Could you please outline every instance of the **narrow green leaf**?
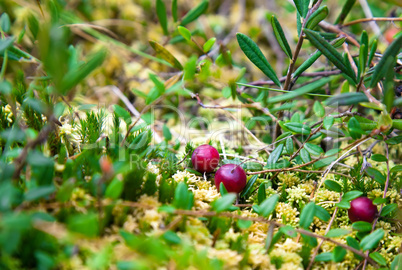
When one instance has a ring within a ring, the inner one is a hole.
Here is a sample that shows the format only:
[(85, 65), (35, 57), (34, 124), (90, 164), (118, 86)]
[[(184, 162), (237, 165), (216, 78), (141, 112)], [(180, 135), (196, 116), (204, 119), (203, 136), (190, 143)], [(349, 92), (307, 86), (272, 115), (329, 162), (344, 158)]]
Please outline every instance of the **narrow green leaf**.
[(307, 0), (293, 0), (294, 3), (298, 12), (298, 14), (304, 18), (306, 17), (308, 10), (309, 2), (311, 1)]
[(114, 178), (107, 187), (105, 193), (105, 197), (108, 198), (115, 199), (115, 200), (119, 198), (122, 193), (124, 186), (124, 182), (117, 178)]
[(163, 135), (167, 141), (170, 141), (172, 139), (172, 135), (167, 125), (165, 124), (164, 124), (162, 129), (163, 133)]
[[(315, 63), (318, 58), (322, 55), (321, 51), (317, 50), (317, 51), (299, 66), (293, 74), (293, 77), (297, 78), (299, 76), (306, 70), (314, 63)], [(330, 43), (331, 44), (336, 48), (339, 47), (345, 42), (346, 38), (342, 37), (335, 40)]]
[(309, 143), (305, 143), (304, 147), (311, 155), (315, 156), (319, 156), (324, 153), (323, 149), (319, 146), (314, 144)]
[(315, 215), (315, 210), (316, 210), (314, 202), (309, 202), (302, 210), (300, 216), (300, 226), (305, 229), (308, 229), (310, 225), (313, 221), (313, 219)]
[(321, 262), (319, 261), (327, 262), (332, 260), (333, 258), (333, 254), (330, 252), (319, 253), (315, 258), (315, 261)]
[(373, 252), (369, 254), (370, 258), (371, 258), (380, 265), (385, 266), (387, 265), (387, 261), (386, 260), (380, 253), (377, 252)]
[(392, 167), (390, 171), (391, 173), (402, 172), (402, 165), (394, 165), (396, 166)]
[(351, 78), (356, 84), (357, 82), (356, 77), (352, 69), (351, 69), (347, 66), (343, 60), (343, 58), (340, 53), (336, 51), (336, 49), (318, 34), (315, 32), (309, 29), (305, 29), (303, 30), (308, 38), (312, 44), (326, 56), (329, 61), (330, 61), (338, 68), (344, 73)]
[(290, 59), (292, 59), (292, 52), (286, 38), (282, 28), (279, 22), (275, 16), (273, 14), (271, 18), (271, 23), (274, 33), (275, 36), (280, 46), (285, 53), (288, 57)]
[(322, 221), (328, 222), (331, 217), (327, 210), (322, 207), (318, 205), (315, 205), (315, 216), (321, 220), (324, 220)]
[(292, 138), (288, 137), (290, 138), (287, 138), (285, 142), (286, 148), (287, 155), (288, 154), (293, 154), (294, 150), (294, 146)]
[(0, 39), (0, 54), (3, 54), (5, 50), (6, 50), (13, 45), (14, 39), (13, 37), (10, 37), (6, 38)]
[(236, 199), (236, 194), (232, 193), (227, 193), (229, 194), (226, 194), (217, 200), (215, 202), (213, 205), (213, 210), (217, 212), (218, 213), (225, 211), (227, 211), (233, 204)]
[(294, 122), (288, 122), (290, 123), (286, 123), (283, 125), (291, 131), (297, 134), (308, 135), (311, 133), (311, 130), (309, 126), (300, 123)]
[(370, 51), (369, 58), (368, 57), (368, 62), (367, 62), (369, 66), (371, 64), (372, 60), (374, 57), (377, 47), (377, 43), (378, 43), (377, 39), (375, 39), (372, 44)]
[(313, 106), (313, 110), (315, 114), (319, 117), (324, 117), (325, 115), (325, 110), (323, 106), (320, 101), (315, 101), (314, 105)]
[(162, 237), (168, 244), (172, 244), (177, 245), (181, 243), (181, 238), (174, 232), (170, 230), (169, 230), (164, 233), (163, 233)]
[(346, 0), (345, 3), (342, 8), (341, 12), (336, 20), (335, 19), (335, 24), (343, 24), (344, 21), (346, 17), (349, 13), (356, 1), (357, 0)]
[(313, 168), (316, 169), (318, 169), (329, 165), (337, 159), (337, 157), (335, 156), (331, 156), (326, 158), (325, 158), (318, 161), (313, 164)]
[(350, 201), (359, 197), (364, 194), (363, 193), (363, 192), (355, 190), (353, 190), (348, 192), (347, 192), (342, 196), (342, 200), (349, 201)]
[(376, 230), (363, 238), (360, 243), (360, 247), (364, 250), (363, 251), (371, 249), (377, 247), (380, 241), (384, 236), (385, 233), (383, 229), (378, 229)]
[(391, 214), (396, 210), (398, 209), (398, 205), (396, 203), (392, 203), (394, 204), (391, 204), (384, 206), (381, 212), (381, 216), (384, 217), (385, 217), (390, 214)]
[(284, 145), (282, 144), (280, 144), (272, 151), (267, 160), (267, 165), (271, 165), (276, 163), (280, 157), (283, 151), (284, 147)]
[(278, 86), (281, 87), (280, 81), (279, 80), (275, 72), (263, 54), (258, 46), (255, 42), (245, 35), (241, 33), (237, 33), (236, 35), (240, 48), (253, 64), (255, 65), (268, 77)]
[(341, 192), (342, 192), (342, 188), (340, 184), (332, 180), (325, 180), (324, 184), (327, 188), (328, 189), (332, 191)]
[(322, 87), (326, 84), (330, 82), (333, 78), (322, 78), (322, 79), (312, 82), (297, 89), (284, 94), (278, 95), (268, 99), (267, 103), (270, 104), (276, 103), (289, 100), (292, 100), (300, 96), (311, 92)]
[(314, 29), (318, 24), (320, 22), (325, 19), (328, 15), (328, 7), (326, 6), (321, 6), (309, 17), (307, 22), (306, 24), (306, 28), (309, 29)]
[(301, 160), (305, 163), (307, 163), (311, 161), (310, 155), (306, 149), (302, 148), (299, 153)]
[(388, 58), (389, 58), (393, 59), (391, 63), (395, 63), (395, 59), (400, 50), (402, 46), (402, 35), (399, 35), (387, 48), (378, 64), (376, 65), (370, 83), (370, 88), (371, 88), (375, 87), (382, 77), (384, 77), (388, 69), (386, 66), (387, 66)]
[(192, 22), (198, 18), (200, 16), (208, 9), (209, 1), (207, 0), (203, 0), (200, 4), (189, 11), (182, 19), (180, 25), (184, 26)]
[(177, 22), (178, 18), (178, 9), (177, 0), (172, 0), (172, 4), (171, 9), (172, 15), (174, 22)]
[[(347, 239), (346, 240), (348, 245), (349, 246), (356, 249), (356, 250), (360, 250), (360, 246), (358, 241), (354, 238), (350, 236), (349, 236), (345, 238)], [(354, 255), (357, 259), (361, 260), (361, 256), (358, 255), (354, 253)]]
[(358, 92), (353, 92), (349, 93), (345, 93), (334, 96), (330, 98), (325, 101), (326, 105), (331, 106), (329, 105), (343, 106), (347, 106), (369, 101), (367, 97), (364, 93)]
[(346, 235), (351, 233), (352, 232), (346, 229), (338, 228), (334, 228), (336, 229), (332, 229), (324, 236), (328, 237), (335, 238), (345, 235)]
[(226, 188), (223, 183), (222, 181), (219, 186), (219, 191), (222, 197), (223, 196), (225, 195), (228, 194), (228, 192)]
[(260, 184), (257, 194), (258, 203), (261, 204), (266, 198), (266, 185), (267, 184), (264, 183)]
[(3, 32), (7, 33), (11, 30), (10, 29), (11, 24), (9, 16), (7, 13), (3, 13), (0, 18), (0, 27), (3, 31)]
[(183, 70), (183, 67), (179, 61), (166, 49), (160, 44), (154, 41), (149, 41), (149, 42), (151, 46), (155, 51), (158, 57), (159, 57), (169, 63), (174, 67), (180, 70)]
[(334, 117), (330, 116), (328, 116), (324, 118), (323, 123), (323, 127), (327, 130), (329, 130), (332, 126), (334, 122)]
[(260, 214), (265, 217), (268, 217), (275, 209), (276, 205), (279, 200), (279, 196), (278, 194), (274, 194), (265, 200), (259, 205), (260, 209)]
[(162, 28), (165, 35), (168, 35), (168, 23), (167, 18), (166, 7), (163, 0), (156, 0), (156, 12), (160, 23)]
[(205, 53), (209, 52), (215, 43), (216, 42), (216, 38), (214, 37), (211, 38), (207, 41), (205, 42), (203, 46), (203, 50)]
[(386, 162), (387, 160), (387, 159), (384, 155), (380, 154), (373, 154), (371, 157), (371, 159), (377, 162)]
[(190, 41), (191, 41), (192, 35), (191, 33), (186, 27), (182, 26), (178, 26), (178, 30), (180, 34), (184, 37), (185, 40)]
[(258, 175), (253, 175), (247, 182), (246, 186), (243, 190), (240, 195), (241, 199), (243, 197), (248, 198), (249, 194), (251, 191), (251, 189), (254, 184), (258, 178)]

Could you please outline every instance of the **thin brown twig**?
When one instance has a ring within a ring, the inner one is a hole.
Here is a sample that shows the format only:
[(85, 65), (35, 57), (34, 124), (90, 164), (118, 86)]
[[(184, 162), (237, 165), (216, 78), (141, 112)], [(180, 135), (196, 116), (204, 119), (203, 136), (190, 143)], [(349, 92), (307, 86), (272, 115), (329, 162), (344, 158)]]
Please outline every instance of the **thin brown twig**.
[(392, 22), (397, 21), (402, 21), (402, 18), (388, 17), (374, 17), (372, 18), (365, 18), (359, 19), (349, 22), (343, 24), (339, 26), (340, 28), (345, 27), (356, 24), (368, 22), (375, 21), (388, 21)]

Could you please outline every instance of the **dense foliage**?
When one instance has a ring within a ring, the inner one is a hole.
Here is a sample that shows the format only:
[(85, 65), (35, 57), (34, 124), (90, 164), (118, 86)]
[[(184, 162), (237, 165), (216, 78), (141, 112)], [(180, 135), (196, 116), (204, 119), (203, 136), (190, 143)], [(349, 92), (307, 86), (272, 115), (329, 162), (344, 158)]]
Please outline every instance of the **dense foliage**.
[(396, 1), (344, 0), (340, 2), (316, 0), (270, 1), (69, 0), (6, 0), (0, 2), (0, 269), (336, 269), (402, 269), (402, 103), (401, 8)]

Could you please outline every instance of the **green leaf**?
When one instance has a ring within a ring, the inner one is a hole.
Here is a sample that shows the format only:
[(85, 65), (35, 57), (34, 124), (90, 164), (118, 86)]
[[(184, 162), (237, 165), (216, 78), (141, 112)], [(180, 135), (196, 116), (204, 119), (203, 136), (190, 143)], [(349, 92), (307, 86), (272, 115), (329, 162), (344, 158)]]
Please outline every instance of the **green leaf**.
[(166, 124), (164, 124), (162, 129), (163, 133), (163, 135), (167, 141), (170, 141), (172, 139), (172, 135), (169, 129)]
[(207, 41), (204, 43), (203, 48), (204, 53), (205, 53), (209, 52), (215, 43), (216, 42), (216, 38), (214, 37), (211, 38)]
[(251, 189), (258, 178), (258, 175), (253, 175), (247, 182), (246, 186), (245, 187), (241, 193), (240, 196), (241, 198), (245, 197), (243, 198), (248, 198), (249, 194), (251, 191)]
[(323, 20), (328, 16), (328, 10), (327, 6), (320, 6), (315, 12), (311, 14), (307, 21), (306, 26), (307, 29), (313, 29)]
[(387, 160), (387, 159), (384, 155), (380, 154), (373, 154), (371, 157), (372, 160), (378, 162), (386, 162)]
[(240, 229), (244, 229), (244, 230), (249, 228), (253, 223), (251, 220), (246, 220), (238, 219), (237, 221), (237, 225)]
[(288, 122), (290, 123), (286, 123), (283, 125), (291, 131), (297, 134), (308, 135), (311, 133), (311, 130), (309, 126), (300, 123), (294, 122)]
[(311, 155), (315, 156), (319, 156), (324, 153), (323, 149), (319, 146), (314, 144), (309, 143), (305, 143), (304, 147)]
[(257, 44), (248, 37), (245, 35), (241, 33), (237, 33), (236, 35), (240, 48), (253, 64), (255, 65), (268, 77), (278, 86), (281, 87), (280, 81), (279, 80), (273, 69), (261, 51)]
[(288, 154), (293, 154), (294, 150), (294, 146), (292, 138), (288, 137), (290, 138), (287, 138), (285, 142), (286, 148), (287, 155)]
[(6, 38), (0, 39), (0, 54), (3, 54), (5, 50), (6, 50), (12, 46), (14, 41), (14, 38), (13, 37), (10, 37)]
[(315, 261), (321, 262), (319, 261), (327, 262), (332, 260), (333, 258), (333, 254), (330, 252), (319, 253), (315, 258)]
[[(317, 51), (299, 66), (296, 70), (293, 75), (293, 77), (297, 78), (298, 77), (313, 64), (315, 63), (322, 54), (318, 49)], [(330, 43), (331, 44), (336, 48), (341, 46), (345, 41), (346, 39), (343, 37), (335, 40)]]
[(330, 116), (328, 116), (324, 118), (323, 123), (323, 127), (327, 130), (329, 130), (332, 126), (334, 122), (334, 117)]
[(309, 2), (311, 1), (307, 0), (293, 0), (294, 3), (298, 12), (298, 14), (304, 18), (306, 17), (308, 10)]
[(293, 227), (289, 225), (285, 225), (285, 226), (280, 227), (279, 231), (283, 233), (283, 234), (293, 238), (297, 236), (297, 233)]
[(363, 238), (360, 243), (360, 246), (363, 250), (364, 251), (377, 247), (380, 241), (384, 236), (385, 233), (383, 229), (378, 229), (376, 230)]
[(30, 201), (34, 201), (41, 198), (48, 196), (56, 191), (54, 185), (50, 185), (52, 186), (41, 186), (31, 189), (26, 192), (24, 196), (24, 200), (30, 202)]
[(341, 200), (341, 201), (335, 204), (338, 208), (347, 209), (349, 209), (351, 207), (350, 202), (345, 200)]
[(218, 213), (229, 210), (229, 209), (233, 204), (236, 199), (236, 194), (232, 193), (227, 193), (229, 194), (226, 194), (214, 202), (213, 206), (213, 210), (217, 212)]
[[(356, 250), (360, 250), (360, 246), (358, 241), (354, 238), (350, 236), (349, 236), (345, 238), (347, 239), (346, 240), (348, 245), (349, 246), (356, 249)], [(362, 258), (362, 257), (354, 253), (354, 255), (357, 259), (361, 260)]]
[(348, 129), (350, 134), (352, 138), (356, 140), (361, 138), (362, 134), (364, 134), (364, 132), (361, 127), (360, 124), (355, 117), (351, 117), (349, 121), (348, 122)]
[(98, 235), (99, 233), (99, 224), (98, 215), (95, 213), (86, 213), (84, 214), (70, 215), (67, 221), (67, 226), (70, 231), (79, 233), (84, 235), (88, 237), (94, 237)]
[(386, 260), (380, 253), (377, 252), (373, 252), (369, 254), (370, 258), (371, 258), (380, 265), (385, 266), (387, 265), (387, 261)]
[(309, 202), (302, 210), (300, 216), (300, 226), (305, 229), (308, 229), (310, 225), (313, 221), (314, 215), (315, 217), (315, 212), (316, 208), (314, 202)]
[(386, 65), (388, 60), (386, 59), (390, 58), (394, 59), (399, 52), (402, 46), (402, 35), (399, 35), (387, 48), (384, 53), (379, 62), (375, 67), (370, 83), (370, 88), (371, 88), (375, 87), (382, 77), (384, 77), (387, 70)]
[(343, 58), (340, 53), (336, 51), (336, 49), (318, 34), (317, 33), (313, 31), (308, 29), (304, 29), (304, 31), (306, 35), (312, 44), (326, 56), (329, 61), (333, 63), (333, 64), (345, 74), (351, 78), (356, 84), (357, 82), (356, 77), (352, 69), (351, 69), (347, 66), (343, 60)]
[(364, 194), (363, 193), (363, 192), (355, 190), (351, 190), (353, 191), (350, 191), (346, 193), (342, 196), (342, 200), (349, 201), (350, 201), (359, 197)]
[(344, 21), (346, 17), (349, 13), (356, 1), (357, 0), (346, 0), (345, 3), (342, 8), (341, 12), (336, 20), (334, 24), (343, 24)]
[(393, 119), (392, 122), (392, 127), (396, 129), (402, 130), (402, 119)]
[(194, 21), (195, 20), (205, 12), (208, 8), (209, 2), (208, 0), (205, 0), (200, 3), (200, 4), (189, 11), (182, 19), (180, 25), (184, 26)]
[(372, 44), (370, 51), (369, 57), (367, 62), (369, 66), (371, 63), (373, 58), (374, 58), (377, 47), (377, 43), (378, 43), (377, 39), (375, 39)]
[(323, 106), (320, 101), (315, 101), (314, 105), (313, 106), (313, 110), (315, 114), (319, 117), (324, 117), (325, 115), (325, 110)]
[(387, 144), (392, 145), (396, 145), (402, 143), (402, 135), (398, 136), (396, 136), (389, 139), (385, 141)]
[[(183, 70), (183, 67), (179, 61), (166, 49), (161, 45), (158, 43), (154, 41), (149, 41), (149, 42), (151, 46), (155, 51), (157, 56), (169, 63), (174, 67), (180, 70)], [(191, 39), (191, 32), (190, 34), (190, 41)]]
[(258, 203), (261, 204), (266, 198), (266, 185), (265, 183), (261, 183), (258, 189), (257, 195)]
[(174, 196), (173, 205), (177, 208), (182, 209), (189, 210), (192, 208), (194, 201), (194, 197), (191, 191), (189, 191), (187, 186), (184, 182), (180, 182), (176, 187)]
[(396, 210), (398, 209), (398, 205), (396, 203), (392, 203), (394, 204), (391, 204), (384, 206), (381, 212), (381, 216), (384, 217), (385, 217), (390, 214), (392, 214)]
[(333, 251), (332, 253), (333, 255), (333, 261), (336, 262), (341, 262), (344, 258), (347, 252), (346, 251), (343, 247), (337, 246), (336, 246)]
[(165, 35), (168, 35), (168, 25), (167, 18), (166, 7), (163, 0), (156, 0), (156, 12), (160, 23), (162, 28)]
[(167, 230), (162, 236), (162, 237), (168, 244), (172, 244), (177, 245), (181, 243), (181, 238), (174, 232), (170, 230)]
[(10, 29), (11, 24), (10, 19), (7, 13), (3, 13), (0, 18), (0, 27), (3, 31), (3, 32), (7, 33), (11, 30)]
[(277, 202), (278, 204), (279, 199), (279, 195), (277, 194), (273, 194), (259, 205), (260, 209), (260, 213), (258, 213), (264, 217), (268, 217), (275, 209)]
[(324, 220), (322, 221), (328, 222), (331, 217), (327, 210), (322, 207), (318, 205), (315, 205), (315, 216), (321, 220)]
[(111, 183), (107, 186), (105, 193), (105, 197), (107, 198), (116, 199), (120, 198), (121, 195), (123, 191), (124, 186), (124, 182), (118, 179), (119, 178), (114, 178)]
[(337, 159), (337, 157), (335, 156), (331, 156), (326, 158), (325, 158), (318, 161), (313, 164), (313, 168), (316, 169), (324, 167), (329, 165)]
[(192, 35), (190, 31), (186, 28), (183, 26), (178, 26), (178, 30), (180, 34), (181, 35), (186, 39), (184, 40), (191, 41)]
[(296, 90), (293, 90), (287, 93), (279, 95), (273, 97), (268, 99), (267, 103), (270, 104), (276, 103), (289, 100), (292, 100), (300, 96), (311, 92), (317, 89), (322, 87), (333, 79), (329, 78), (322, 78), (322, 79), (312, 82), (301, 87)]
[(310, 155), (306, 149), (302, 148), (299, 153), (301, 160), (305, 163), (307, 163), (311, 161)]
[(402, 172), (402, 165), (394, 165), (396, 166), (392, 167), (390, 171), (391, 173)]
[(225, 195), (228, 194), (228, 192), (226, 188), (223, 183), (222, 181), (219, 186), (219, 191), (222, 197), (223, 196)]
[(332, 180), (325, 180), (324, 184), (326, 187), (328, 189), (332, 191), (338, 192), (342, 192), (342, 188), (340, 184)]
[(285, 53), (288, 57), (290, 59), (292, 59), (292, 52), (286, 38), (282, 28), (279, 22), (275, 16), (273, 14), (271, 18), (271, 23), (274, 33), (275, 36), (280, 46)]
[(267, 165), (272, 165), (276, 163), (280, 157), (283, 151), (284, 146), (285, 145), (281, 144), (274, 149), (268, 157), (267, 161)]
[(172, 0), (172, 4), (171, 9), (172, 15), (174, 22), (177, 22), (178, 18), (178, 14), (177, 10), (178, 10), (177, 4), (177, 0)]
[(401, 270), (402, 266), (401, 268), (402, 262), (402, 254), (399, 254), (395, 256), (395, 258), (391, 264), (391, 265), (390, 269), (393, 270)]
[(382, 185), (384, 185), (386, 180), (385, 176), (379, 171), (378, 170), (374, 168), (369, 167), (365, 170), (368, 175), (374, 179), (374, 180)]
[(332, 229), (324, 236), (334, 238), (340, 237), (344, 235), (350, 234), (352, 232), (346, 229), (338, 228), (334, 228), (336, 229)]

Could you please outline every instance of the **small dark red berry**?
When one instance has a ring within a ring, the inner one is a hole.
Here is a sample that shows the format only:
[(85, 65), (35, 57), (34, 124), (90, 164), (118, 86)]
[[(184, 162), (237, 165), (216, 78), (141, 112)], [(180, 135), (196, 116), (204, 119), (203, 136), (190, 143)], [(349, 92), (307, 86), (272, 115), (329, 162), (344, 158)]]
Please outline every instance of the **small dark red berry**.
[(215, 168), (219, 165), (219, 152), (213, 147), (209, 145), (205, 144), (198, 147), (193, 152), (191, 160), (194, 168), (198, 171), (202, 173), (206, 172), (208, 173), (213, 172)]
[(218, 191), (219, 191), (220, 183), (222, 182), (228, 192), (239, 193), (244, 189), (247, 183), (247, 177), (245, 172), (241, 166), (234, 164), (225, 164), (219, 168), (215, 175), (215, 184)]
[(369, 198), (365, 197), (360, 197), (351, 201), (351, 206), (348, 212), (349, 219), (353, 222), (360, 221), (365, 221), (371, 223), (375, 219), (378, 214), (378, 210), (377, 208)]

